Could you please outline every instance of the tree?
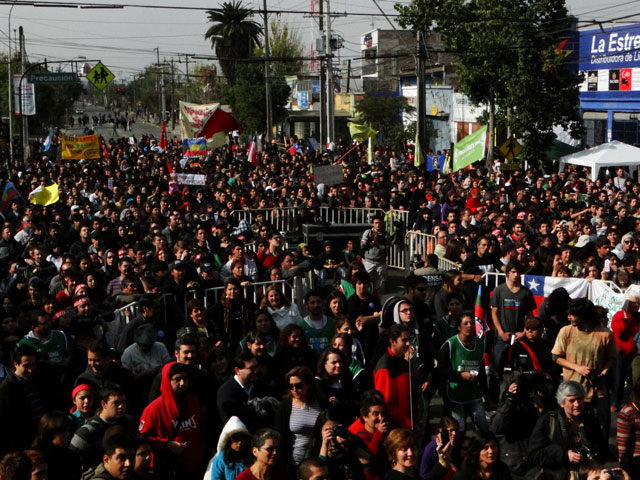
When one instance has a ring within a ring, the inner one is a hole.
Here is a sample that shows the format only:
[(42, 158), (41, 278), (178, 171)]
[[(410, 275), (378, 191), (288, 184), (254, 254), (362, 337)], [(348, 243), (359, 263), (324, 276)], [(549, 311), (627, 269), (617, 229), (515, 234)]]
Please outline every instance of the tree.
[[(266, 106), (264, 82), (264, 68), (261, 62), (237, 64), (237, 79), (235, 84), (224, 85), (222, 89), (224, 101), (230, 105), (234, 116), (244, 127), (246, 132), (263, 132), (266, 121)], [(273, 118), (275, 123), (281, 120), (287, 115), (284, 106), (288, 100), (291, 89), (283, 82), (273, 82), (271, 91), (272, 95)]]
[[(558, 124), (576, 133), (579, 129), (579, 86), (582, 80), (578, 74), (570, 70), (566, 55), (555, 50), (562, 39), (571, 29), (572, 17), (568, 16), (564, 0), (530, 0), (526, 2), (495, 0), (412, 0), (412, 4), (396, 7), (400, 13), (399, 23), (403, 26), (424, 32), (433, 29), (442, 33), (444, 44), (457, 56), (454, 62), (462, 91), (475, 103), (488, 106), (488, 129), (492, 146), (496, 114), (522, 142), (523, 150), (521, 157), (536, 164), (554, 139), (553, 126)], [(490, 162), (494, 152), (489, 151), (486, 159)]]
[[(272, 58), (279, 59), (271, 62), (272, 74), (277, 77), (282, 77), (299, 73), (302, 69), (304, 65), (302, 58), (304, 50), (300, 36), (298, 32), (289, 28), (288, 24), (280, 20), (271, 20), (270, 25), (269, 39), (270, 53)], [(254, 53), (256, 57), (264, 57), (264, 42), (256, 48)]]
[(387, 96), (377, 97), (366, 95), (355, 105), (356, 115), (356, 122), (369, 125), (383, 134), (386, 143), (394, 147), (400, 147), (406, 144), (407, 140), (415, 138), (415, 131), (412, 138), (401, 121), (403, 113), (410, 113), (414, 111), (414, 107), (410, 106), (405, 97), (391, 97)]
[(253, 16), (253, 12), (250, 8), (246, 8), (241, 1), (232, 0), (231, 2), (223, 2), (221, 10), (207, 10), (209, 20), (212, 24), (205, 34), (205, 39), (211, 40), (212, 46), (216, 53), (223, 73), (229, 84), (233, 85), (236, 80), (236, 72), (238, 61), (246, 60), (250, 58), (255, 47), (259, 42), (262, 33), (262, 29), (259, 24), (249, 18)]

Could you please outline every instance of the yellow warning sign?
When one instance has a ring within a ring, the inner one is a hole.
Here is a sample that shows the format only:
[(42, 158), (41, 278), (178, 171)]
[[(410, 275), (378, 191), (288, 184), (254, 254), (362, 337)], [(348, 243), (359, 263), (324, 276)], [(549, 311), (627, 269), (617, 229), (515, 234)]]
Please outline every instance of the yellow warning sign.
[(98, 62), (89, 72), (86, 77), (88, 81), (96, 87), (100, 91), (104, 90), (107, 86), (115, 77), (115, 76), (102, 62)]
[(513, 162), (520, 153), (522, 149), (522, 147), (515, 138), (511, 137), (505, 141), (499, 149), (504, 156), (509, 162)]

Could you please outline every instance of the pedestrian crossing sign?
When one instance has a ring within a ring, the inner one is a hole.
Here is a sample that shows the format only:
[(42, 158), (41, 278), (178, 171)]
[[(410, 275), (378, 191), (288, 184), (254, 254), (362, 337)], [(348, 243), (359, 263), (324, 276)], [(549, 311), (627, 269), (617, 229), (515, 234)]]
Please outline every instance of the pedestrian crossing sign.
[(86, 76), (87, 80), (96, 87), (100, 91), (104, 90), (107, 86), (115, 77), (115, 76), (102, 62), (98, 62), (89, 72)]
[(522, 147), (519, 143), (514, 137), (511, 137), (505, 141), (502, 145), (499, 150), (509, 162), (513, 162), (520, 153), (522, 149)]

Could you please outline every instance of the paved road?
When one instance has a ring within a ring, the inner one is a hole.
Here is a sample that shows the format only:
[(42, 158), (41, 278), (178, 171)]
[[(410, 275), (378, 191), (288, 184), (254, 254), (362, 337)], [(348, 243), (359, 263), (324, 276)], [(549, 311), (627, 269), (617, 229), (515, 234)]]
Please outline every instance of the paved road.
[[(142, 134), (152, 134), (154, 137), (159, 138), (161, 129), (158, 124), (148, 122), (139, 117), (133, 125), (131, 132), (121, 128), (116, 129), (118, 137), (135, 135), (138, 139)], [(90, 107), (75, 107), (82, 109), (87, 116), (91, 117), (95, 115), (103, 114), (115, 116), (113, 112), (102, 107), (88, 106)], [(113, 127), (111, 123), (106, 123), (97, 127), (93, 130), (107, 139), (114, 137), (113, 131)], [(73, 128), (69, 128), (66, 124), (65, 134), (69, 135), (82, 135), (85, 127), (79, 127), (77, 121), (81, 114), (74, 114), (73, 116), (76, 121)], [(166, 126), (169, 139), (175, 135), (179, 137), (180, 135), (178, 123), (176, 129), (171, 131), (170, 124)]]

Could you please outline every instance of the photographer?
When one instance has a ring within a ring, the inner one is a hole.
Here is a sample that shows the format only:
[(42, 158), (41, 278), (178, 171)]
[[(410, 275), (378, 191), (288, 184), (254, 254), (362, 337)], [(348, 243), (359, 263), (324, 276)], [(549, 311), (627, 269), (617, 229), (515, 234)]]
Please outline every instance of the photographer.
[(553, 390), (551, 378), (543, 372), (531, 371), (519, 374), (508, 387), (492, 421), (491, 427), (493, 432), (500, 436), (500, 448), (504, 462), (510, 469), (514, 477), (526, 475), (528, 465), (529, 437), (541, 415), (546, 412), (556, 407), (552, 397)]
[(383, 219), (380, 215), (375, 215), (372, 222), (373, 227), (364, 231), (360, 244), (363, 255), (363, 265), (373, 280), (375, 288), (379, 294), (384, 293), (384, 289), (387, 278), (387, 266), (386, 261), (387, 253), (391, 245), (390, 235), (385, 231)]
[[(319, 458), (327, 462), (332, 478), (344, 478), (345, 472), (349, 472), (351, 480), (362, 480), (376, 478), (376, 469), (375, 458), (358, 436), (350, 433), (347, 427), (333, 420), (338, 416), (330, 410), (325, 410), (319, 415), (314, 428), (316, 447), (312, 451), (312, 457), (315, 452)], [(319, 450), (316, 448), (319, 442)]]
[(529, 448), (529, 460), (536, 470), (542, 468), (565, 474), (569, 471), (577, 471), (580, 465), (592, 459), (604, 460), (607, 452), (607, 440), (603, 435), (597, 420), (592, 416), (584, 414), (585, 404), (584, 400), (585, 394), (584, 388), (576, 381), (565, 381), (558, 387), (556, 398), (561, 408), (544, 415), (538, 420), (530, 439)]

